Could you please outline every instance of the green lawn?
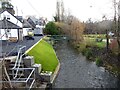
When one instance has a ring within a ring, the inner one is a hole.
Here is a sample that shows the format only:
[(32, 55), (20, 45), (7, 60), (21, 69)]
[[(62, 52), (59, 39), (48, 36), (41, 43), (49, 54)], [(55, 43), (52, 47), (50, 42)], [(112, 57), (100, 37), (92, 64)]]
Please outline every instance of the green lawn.
[(106, 37), (106, 35), (104, 34), (87, 34), (82, 36), (85, 36), (83, 37), (95, 38), (100, 38), (105, 39)]
[(86, 45), (91, 46), (96, 46), (100, 48), (104, 48), (106, 46), (106, 42), (101, 41), (103, 42), (96, 42), (96, 38), (86, 37), (84, 37), (84, 43), (85, 41)]
[(41, 40), (32, 47), (28, 50), (26, 52), (27, 55), (34, 56), (35, 63), (42, 64), (42, 67), (43, 71), (50, 71), (54, 72), (54, 71), (56, 68), (58, 64), (58, 60), (55, 52), (52, 46), (45, 41), (43, 40)]
[(102, 41), (103, 42), (97, 42), (96, 45), (100, 48), (104, 48), (106, 45), (106, 43)]

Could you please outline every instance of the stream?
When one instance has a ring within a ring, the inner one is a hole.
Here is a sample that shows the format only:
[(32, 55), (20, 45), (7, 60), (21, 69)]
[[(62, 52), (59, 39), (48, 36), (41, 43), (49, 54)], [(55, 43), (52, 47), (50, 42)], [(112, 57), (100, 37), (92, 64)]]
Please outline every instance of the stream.
[(69, 45), (66, 41), (62, 41), (57, 44), (56, 52), (59, 59), (61, 65), (60, 70), (56, 79), (54, 83), (53, 89), (54, 88), (120, 88), (120, 80), (116, 77), (115, 77), (106, 70), (105, 69), (104, 67), (100, 67), (96, 66), (95, 62), (92, 62), (88, 60), (86, 60), (86, 56), (85, 58), (81, 53), (79, 53)]

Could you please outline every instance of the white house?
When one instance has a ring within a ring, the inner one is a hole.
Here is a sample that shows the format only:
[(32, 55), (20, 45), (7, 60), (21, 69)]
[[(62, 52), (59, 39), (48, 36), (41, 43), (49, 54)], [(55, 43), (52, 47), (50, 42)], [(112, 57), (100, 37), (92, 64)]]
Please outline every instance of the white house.
[(33, 28), (34, 28), (25, 18), (23, 21), (23, 36), (27, 36), (30, 29), (31, 30)]
[(11, 13), (5, 9), (5, 10), (0, 11), (0, 40), (10, 40), (12, 38), (19, 40), (23, 40), (23, 35), (22, 22), (15, 16)]
[(33, 32), (36, 27), (36, 25), (34, 21), (29, 17), (28, 18), (23, 20), (23, 36), (28, 36), (29, 31), (30, 32)]
[(26, 36), (28, 35), (28, 32), (34, 32), (32, 33), (36, 36), (40, 36), (43, 35), (43, 25), (40, 25), (40, 20), (34, 17), (29, 17), (25, 20), (24, 18), (23, 25), (23, 35)]

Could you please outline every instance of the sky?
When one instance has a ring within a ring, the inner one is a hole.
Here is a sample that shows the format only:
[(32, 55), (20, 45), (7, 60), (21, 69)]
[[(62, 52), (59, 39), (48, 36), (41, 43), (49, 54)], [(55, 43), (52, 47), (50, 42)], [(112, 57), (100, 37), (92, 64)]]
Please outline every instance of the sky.
[[(113, 0), (63, 0), (64, 4), (64, 9), (65, 7), (66, 13), (68, 11), (73, 15), (80, 19), (82, 21), (86, 21), (90, 18), (92, 19), (90, 20), (97, 21), (102, 20), (102, 16), (105, 15), (106, 15), (107, 19), (113, 19), (114, 14), (113, 5)], [(15, 11), (19, 14), (17, 15), (23, 15), (24, 17), (28, 15), (33, 15), (41, 17), (45, 17), (49, 19), (47, 20), (52, 20), (54, 15), (55, 15), (56, 9), (56, 0), (11, 0), (11, 2), (14, 6)]]

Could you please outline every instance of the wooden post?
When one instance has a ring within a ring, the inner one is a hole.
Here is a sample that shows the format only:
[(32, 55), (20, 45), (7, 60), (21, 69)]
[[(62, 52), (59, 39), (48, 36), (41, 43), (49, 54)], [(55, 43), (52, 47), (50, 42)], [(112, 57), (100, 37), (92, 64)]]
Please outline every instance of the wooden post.
[(109, 39), (108, 30), (106, 28), (106, 46), (107, 52), (109, 49)]

